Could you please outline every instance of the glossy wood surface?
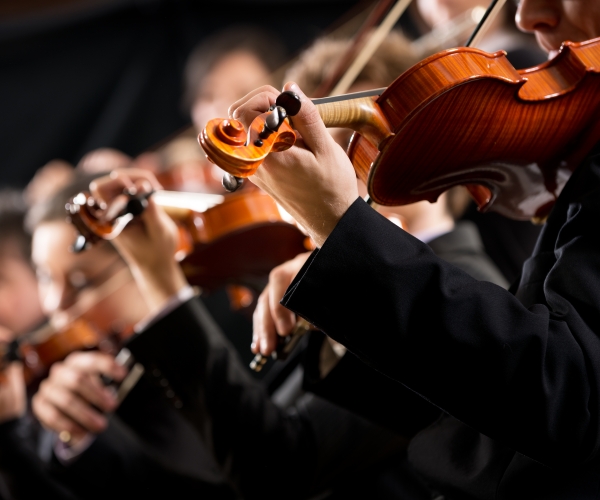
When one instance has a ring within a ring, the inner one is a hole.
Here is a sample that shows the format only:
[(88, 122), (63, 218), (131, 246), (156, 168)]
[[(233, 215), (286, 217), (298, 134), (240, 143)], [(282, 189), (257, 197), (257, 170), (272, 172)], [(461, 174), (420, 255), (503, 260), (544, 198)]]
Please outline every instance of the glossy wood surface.
[[(380, 205), (401, 205), (423, 200), (435, 201), (442, 192), (456, 185), (466, 185), (482, 211), (491, 209), (513, 218), (526, 219), (546, 216), (572, 172), (600, 139), (600, 39), (579, 43), (566, 42), (557, 58), (538, 67), (516, 71), (503, 52), (491, 54), (472, 48), (451, 49), (429, 57), (404, 73), (373, 104), (362, 99), (319, 105), (318, 109), (326, 126), (347, 127), (357, 131), (347, 151), (358, 175), (367, 184), (370, 196)], [(218, 137), (203, 132), (200, 142), (207, 153), (222, 169), (239, 176), (251, 175), (268, 153), (266, 145), (244, 153), (245, 144), (218, 144)], [(244, 170), (237, 159), (245, 155), (252, 156), (250, 169)], [(216, 128), (221, 120), (211, 120), (211, 127)], [(266, 113), (256, 120), (264, 124)]]
[[(180, 241), (175, 257), (181, 264), (189, 283), (211, 290), (228, 283), (238, 283), (261, 287), (272, 268), (309, 249), (311, 245), (302, 231), (281, 210), (271, 197), (257, 189), (223, 196), (221, 203), (202, 210), (198, 210), (199, 203), (206, 195), (190, 193), (155, 193), (156, 200), (178, 225), (180, 230)], [(104, 221), (95, 201), (86, 193), (80, 193), (67, 204), (70, 220), (86, 238), (111, 239), (124, 227), (118, 220)], [(130, 222), (134, 217), (126, 217), (124, 221)]]
[(186, 214), (180, 211), (178, 215), (167, 210), (178, 222), (184, 226), (194, 241), (193, 250), (181, 263), (184, 272), (190, 283), (210, 290), (226, 283), (239, 283), (246, 284), (254, 288), (260, 288), (269, 272), (276, 266), (309, 249), (307, 239), (295, 224), (285, 220), (284, 215), (271, 197), (261, 191), (251, 191), (227, 195), (222, 203), (203, 212), (190, 211)]
[(350, 146), (349, 153), (361, 177), (368, 171), (367, 185), (374, 200), (382, 205), (401, 205), (425, 199), (433, 201), (443, 192), (454, 185), (468, 185), (481, 210), (491, 209), (513, 218), (526, 219), (546, 216), (571, 173), (600, 138), (600, 41), (595, 40), (581, 44), (567, 44), (556, 59), (539, 67), (521, 71), (514, 70), (503, 53), (490, 54), (474, 49), (455, 49), (430, 57), (398, 78), (377, 101), (395, 133), (394, 140), (380, 145), (356, 135)]
[[(212, 119), (199, 135), (198, 140), (210, 161), (237, 177), (244, 178), (251, 176), (269, 153), (287, 150), (294, 144), (296, 136), (287, 119), (283, 123), (277, 132), (265, 138), (260, 137), (264, 128), (267, 112), (256, 118), (253, 122), (247, 134), (240, 122), (236, 120), (222, 119)], [(227, 168), (222, 167), (227, 164)]]
[[(24, 373), (26, 384), (29, 385), (40, 381), (47, 373), (52, 364), (66, 358), (73, 351), (91, 349), (97, 347), (101, 341), (103, 337), (90, 323), (82, 319), (77, 319), (64, 328), (57, 330), (49, 326), (44, 327), (33, 335), (20, 340), (17, 349), (17, 356), (24, 363)], [(0, 369), (3, 369), (8, 361), (6, 348), (4, 344), (0, 349)]]

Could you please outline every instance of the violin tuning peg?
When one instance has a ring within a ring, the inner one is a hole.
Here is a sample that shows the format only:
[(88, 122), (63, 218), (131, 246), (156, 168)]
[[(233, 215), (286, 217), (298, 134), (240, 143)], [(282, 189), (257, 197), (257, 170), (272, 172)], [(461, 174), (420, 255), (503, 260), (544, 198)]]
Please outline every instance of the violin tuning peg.
[(278, 131), (281, 125), (284, 121), (287, 116), (287, 112), (283, 107), (279, 106), (275, 106), (268, 116), (267, 116), (262, 130), (259, 135), (259, 139), (263, 140), (267, 138), (272, 134)]
[(258, 372), (262, 371), (263, 367), (267, 363), (268, 359), (266, 356), (262, 356), (261, 354), (257, 354), (253, 359), (249, 365), (250, 369), (258, 373)]
[(22, 361), (22, 357), (20, 353), (20, 346), (18, 340), (14, 340), (9, 343), (6, 351), (4, 355), (5, 360), (10, 362), (15, 361)]
[(300, 99), (298, 95), (291, 91), (284, 91), (277, 97), (276, 102), (276, 106), (279, 106), (285, 109), (288, 116), (295, 116), (300, 111), (301, 107), (301, 103)]
[(226, 191), (231, 193), (236, 191), (243, 185), (244, 179), (242, 178), (236, 177), (228, 173), (225, 173), (222, 180), (222, 184)]
[(127, 203), (125, 210), (124, 209), (125, 213), (129, 213), (135, 216), (139, 215), (144, 212), (148, 205), (147, 197), (132, 197)]
[(80, 234), (79, 234), (70, 249), (73, 253), (80, 253), (87, 249), (88, 247), (88, 241), (84, 235)]

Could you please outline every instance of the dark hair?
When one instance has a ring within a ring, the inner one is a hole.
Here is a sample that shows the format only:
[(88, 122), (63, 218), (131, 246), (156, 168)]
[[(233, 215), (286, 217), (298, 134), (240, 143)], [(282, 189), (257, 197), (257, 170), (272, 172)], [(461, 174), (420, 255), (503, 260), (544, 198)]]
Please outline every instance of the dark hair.
[(24, 223), (27, 210), (27, 206), (22, 191), (8, 188), (0, 190), (0, 253), (4, 254), (13, 249), (17, 251), (17, 255), (27, 262), (30, 262), (31, 246), (31, 238), (25, 229)]
[(258, 27), (249, 25), (237, 25), (218, 32), (207, 38), (196, 47), (188, 58), (184, 72), (184, 90), (183, 105), (189, 109), (196, 97), (203, 78), (210, 72), (213, 67), (225, 54), (236, 51), (243, 51), (255, 55), (265, 66), (272, 73), (284, 63), (286, 53), (284, 46), (278, 38)]
[(70, 198), (83, 191), (89, 191), (89, 186), (92, 181), (102, 176), (107, 175), (107, 173), (88, 173), (76, 172), (72, 181), (67, 185), (62, 188), (50, 198), (35, 205), (28, 211), (25, 221), (25, 228), (31, 235), (39, 225), (46, 222), (61, 221), (66, 220), (67, 214), (66, 215), (65, 205)]

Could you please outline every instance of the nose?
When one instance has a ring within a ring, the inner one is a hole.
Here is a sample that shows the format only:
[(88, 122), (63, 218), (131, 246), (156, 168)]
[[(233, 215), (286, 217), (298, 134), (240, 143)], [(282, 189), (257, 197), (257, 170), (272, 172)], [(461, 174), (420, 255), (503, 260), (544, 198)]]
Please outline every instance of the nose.
[(560, 13), (555, 0), (520, 0), (516, 15), (516, 23), (521, 30), (527, 32), (533, 32), (537, 31), (542, 32), (548, 31), (558, 26), (560, 19)]

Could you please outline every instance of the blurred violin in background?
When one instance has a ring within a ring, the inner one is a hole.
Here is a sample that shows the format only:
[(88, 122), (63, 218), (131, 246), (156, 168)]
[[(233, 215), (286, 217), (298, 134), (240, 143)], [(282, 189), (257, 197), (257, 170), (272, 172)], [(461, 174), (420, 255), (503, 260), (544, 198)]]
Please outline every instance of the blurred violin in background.
[[(244, 284), (259, 290), (273, 267), (292, 258), (310, 247), (308, 239), (296, 225), (290, 221), (270, 196), (259, 191), (242, 192), (227, 196), (163, 191), (152, 193), (153, 198), (177, 224), (180, 231), (180, 243), (175, 258), (179, 261), (190, 284), (211, 290), (228, 283)], [(81, 234), (75, 244), (75, 251), (81, 251), (101, 238), (109, 240), (115, 237), (144, 210), (148, 194), (140, 197), (130, 193), (128, 200), (117, 216), (107, 220), (103, 219), (106, 210), (102, 210), (88, 193), (81, 193), (70, 200), (66, 207), (71, 221)]]
[(21, 361), (24, 366), (25, 384), (30, 387), (39, 383), (48, 373), (52, 364), (63, 360), (72, 352), (84, 350), (99, 349), (105, 352), (116, 353), (121, 339), (131, 334), (133, 330), (130, 326), (118, 336), (116, 332), (102, 332), (91, 322), (83, 318), (79, 318), (61, 328), (56, 328), (49, 324), (22, 337), (11, 342), (0, 343), (0, 374), (9, 363), (15, 361)]

